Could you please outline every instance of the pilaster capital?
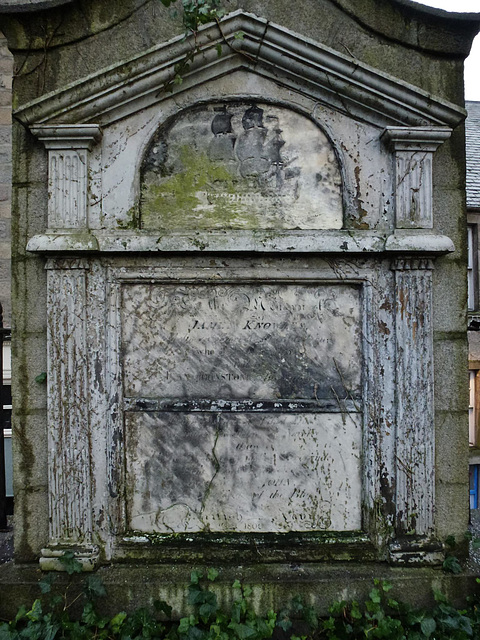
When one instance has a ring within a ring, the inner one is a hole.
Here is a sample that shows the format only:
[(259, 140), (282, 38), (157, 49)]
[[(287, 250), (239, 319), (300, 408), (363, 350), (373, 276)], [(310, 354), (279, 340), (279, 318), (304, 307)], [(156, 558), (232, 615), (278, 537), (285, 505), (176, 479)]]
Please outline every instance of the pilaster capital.
[(35, 137), (42, 142), (47, 150), (64, 150), (85, 149), (89, 151), (102, 139), (102, 131), (99, 125), (93, 124), (78, 124), (76, 125), (34, 125), (29, 129)]
[(382, 138), (394, 153), (395, 163), (395, 217), (397, 229), (433, 229), (433, 178), (432, 169), (433, 153), (452, 133), (451, 128), (430, 126), (432, 127), (387, 127), (382, 134)]
[(433, 152), (451, 136), (452, 129), (445, 127), (387, 127), (382, 134), (382, 138), (389, 147), (394, 151), (416, 151)]

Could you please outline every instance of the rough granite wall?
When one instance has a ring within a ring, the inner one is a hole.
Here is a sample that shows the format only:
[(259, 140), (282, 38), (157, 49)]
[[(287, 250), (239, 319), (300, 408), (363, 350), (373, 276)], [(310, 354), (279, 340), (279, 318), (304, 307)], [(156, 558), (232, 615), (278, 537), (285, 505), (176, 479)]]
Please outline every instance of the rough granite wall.
[(10, 285), (11, 277), (10, 256), (11, 237), (10, 230), (11, 208), (11, 96), (13, 61), (12, 56), (7, 47), (6, 40), (0, 31), (0, 301), (3, 307), (4, 325), (9, 327), (11, 323)]
[[(15, 158), (14, 163), (13, 287), (16, 334), (14, 382), (15, 431), (16, 553), (17, 560), (34, 562), (47, 540), (46, 411), (46, 386), (34, 379), (46, 369), (46, 316), (44, 259), (25, 252), (28, 238), (45, 231), (47, 206), (46, 157), (44, 149), (21, 124), (14, 123)], [(467, 409), (468, 403), (466, 330), (465, 155), (463, 126), (459, 126), (434, 156), (434, 231), (452, 238), (457, 251), (437, 261), (434, 276), (434, 344), (435, 368), (437, 535), (441, 540), (452, 534), (461, 540), (468, 523), (468, 442)], [(308, 0), (296, 5), (282, 0), (231, 1), (229, 11), (241, 7), (293, 30), (458, 105), (463, 105), (463, 59), (468, 53), (470, 37), (478, 27), (469, 23), (453, 28), (450, 22), (439, 18), (428, 20), (384, 0)], [(16, 107), (181, 33), (181, 26), (173, 11), (164, 9), (156, 0), (86, 0), (34, 15), (5, 16), (4, 29), (17, 60), (13, 102)], [(2, 220), (8, 216), (0, 183), (0, 208)], [(8, 107), (1, 106), (1, 125), (8, 124)], [(1, 58), (0, 63), (8, 65), (7, 58)]]

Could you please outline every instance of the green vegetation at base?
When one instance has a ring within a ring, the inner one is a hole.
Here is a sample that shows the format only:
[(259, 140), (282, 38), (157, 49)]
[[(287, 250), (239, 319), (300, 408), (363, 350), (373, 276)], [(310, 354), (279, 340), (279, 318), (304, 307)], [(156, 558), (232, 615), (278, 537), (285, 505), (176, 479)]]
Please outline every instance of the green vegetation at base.
[[(162, 600), (154, 602), (152, 611), (142, 607), (131, 613), (121, 611), (110, 618), (100, 614), (97, 606), (99, 599), (107, 597), (105, 587), (97, 574), (89, 575), (83, 583), (83, 592), (74, 596), (70, 594), (71, 583), (65, 587), (62, 593), (52, 590), (57, 574), (48, 574), (39, 584), (43, 596), (29, 608), (22, 606), (13, 620), (0, 623), (0, 640), (55, 640), (59, 639), (78, 640), (97, 639), (102, 640), (266, 640), (270, 638), (297, 640), (332, 640), (378, 638), (390, 640), (464, 640), (480, 638), (480, 604), (472, 599), (464, 610), (459, 610), (449, 604), (441, 593), (435, 592), (436, 606), (430, 610), (413, 608), (390, 597), (391, 584), (376, 579), (365, 603), (341, 601), (331, 605), (328, 616), (319, 617), (311, 606), (305, 605), (300, 598), (294, 598), (286, 608), (277, 612), (270, 610), (264, 616), (256, 613), (250, 601), (253, 590), (237, 581), (232, 584), (232, 599), (229, 607), (221, 608), (210, 585), (219, 575), (217, 570), (211, 569), (205, 574), (192, 570), (188, 594), (191, 614), (178, 620), (172, 620), (172, 608)], [(83, 567), (68, 551), (61, 560), (67, 574), (81, 573)], [(77, 615), (70, 613), (76, 607)]]

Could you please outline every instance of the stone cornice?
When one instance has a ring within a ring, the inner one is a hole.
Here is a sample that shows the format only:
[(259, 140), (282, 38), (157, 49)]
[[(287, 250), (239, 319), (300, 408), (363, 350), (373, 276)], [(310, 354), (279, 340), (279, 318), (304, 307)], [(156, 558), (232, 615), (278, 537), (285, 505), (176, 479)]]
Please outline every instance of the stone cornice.
[(286, 255), (300, 253), (331, 253), (347, 255), (360, 254), (378, 254), (386, 252), (393, 254), (426, 254), (439, 255), (453, 252), (455, 248), (451, 239), (445, 236), (423, 231), (398, 230), (392, 235), (371, 232), (342, 230), (336, 231), (276, 231), (272, 230), (258, 231), (219, 230), (215, 231), (193, 231), (189, 233), (150, 233), (129, 231), (113, 233), (91, 230), (93, 231), (65, 231), (33, 236), (28, 243), (26, 250), (37, 253), (95, 253), (99, 252), (116, 253), (133, 253), (210, 252), (252, 252), (257, 253), (282, 252)]
[[(456, 127), (465, 117), (465, 111), (459, 107), (320, 44), (259, 17), (239, 11), (228, 15), (221, 22), (221, 28), (216, 24), (203, 27), (198, 33), (196, 41), (200, 51), (180, 85), (175, 87), (175, 93), (182, 92), (236, 70), (244, 68), (284, 85), (295, 88), (318, 102), (325, 103), (356, 118), (382, 126), (433, 126)], [(13, 113), (24, 125), (63, 123), (94, 122), (104, 125), (108, 124), (170, 97), (162, 88), (171, 79), (174, 68), (191, 51), (192, 43), (181, 36), (117, 65), (110, 67), (20, 107)], [(218, 45), (222, 46), (224, 55), (218, 56)], [(244, 33), (243, 39), (234, 38), (240, 32)]]

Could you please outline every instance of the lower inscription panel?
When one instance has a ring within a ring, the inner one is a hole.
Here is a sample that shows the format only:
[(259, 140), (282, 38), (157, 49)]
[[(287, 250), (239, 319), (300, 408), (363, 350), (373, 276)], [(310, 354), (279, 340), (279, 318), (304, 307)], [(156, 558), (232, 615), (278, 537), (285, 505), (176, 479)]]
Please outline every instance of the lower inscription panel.
[(128, 412), (126, 416), (127, 460), (127, 520), (130, 529), (143, 532), (182, 533), (206, 531), (217, 532), (268, 532), (349, 531), (361, 529), (361, 480), (360, 475), (361, 421), (359, 413), (284, 414), (218, 413), (150, 413)]

